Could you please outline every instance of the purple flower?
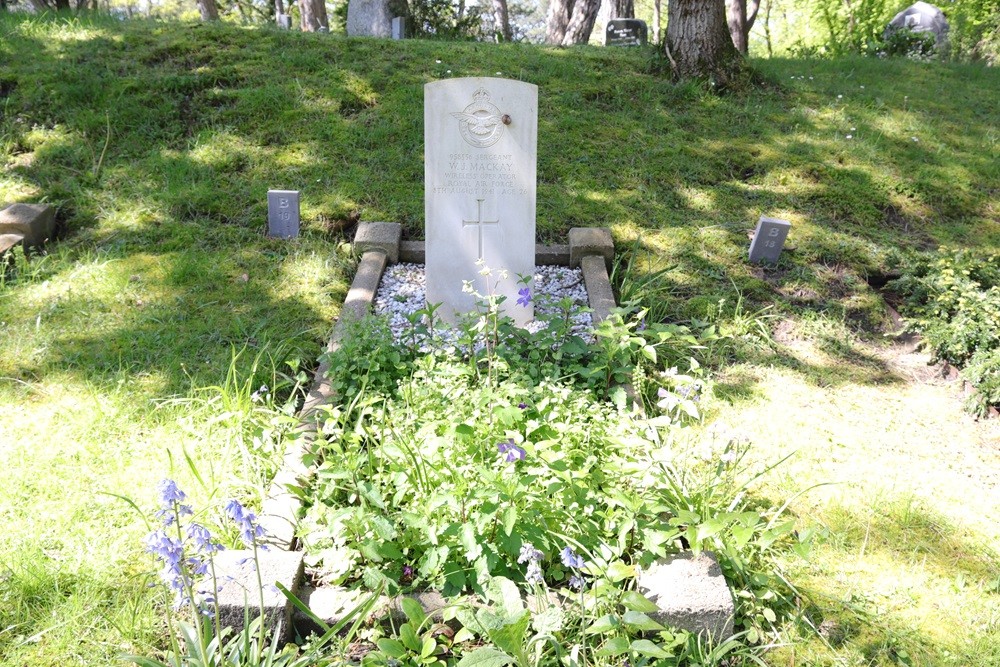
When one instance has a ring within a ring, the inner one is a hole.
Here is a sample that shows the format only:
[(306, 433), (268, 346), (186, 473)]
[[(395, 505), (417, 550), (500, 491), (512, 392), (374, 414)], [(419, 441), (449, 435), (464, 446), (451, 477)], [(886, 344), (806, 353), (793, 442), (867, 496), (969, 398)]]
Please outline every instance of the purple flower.
[(524, 410), (528, 407), (527, 403), (521, 402), (516, 406), (520, 409), (523, 410)]
[(575, 590), (580, 590), (583, 588), (584, 582), (583, 578), (578, 575), (574, 575), (569, 578), (568, 582), (569, 586)]
[(530, 290), (527, 286), (518, 290), (518, 294), (519, 296), (516, 302), (519, 306), (527, 307), (531, 302), (531, 295)]
[(522, 545), (517, 563), (524, 563), (529, 561), (534, 562), (540, 561), (544, 558), (544, 554), (533, 546), (531, 543), (526, 543)]
[[(247, 547), (253, 547), (257, 545), (258, 538), (265, 537), (265, 532), (262, 527), (258, 524), (256, 515), (252, 512), (248, 511), (235, 499), (231, 499), (225, 503), (224, 510), (226, 514), (237, 526), (240, 532), (241, 539)], [(263, 545), (259, 546), (264, 549)]]
[(570, 546), (566, 546), (560, 554), (562, 562), (567, 568), (578, 569), (584, 567), (584, 561), (582, 557), (576, 554)]
[(196, 523), (190, 523), (187, 528), (187, 536), (194, 544), (196, 551), (207, 554), (211, 554), (225, 549), (221, 545), (213, 541), (210, 532), (204, 527)]
[(404, 565), (402, 573), (403, 578), (408, 579), (412, 579), (414, 575), (414, 568), (410, 565)]
[(513, 462), (526, 459), (526, 450), (516, 445), (513, 439), (509, 438), (508, 440), (497, 443), (497, 447), (500, 453), (505, 455), (505, 460), (508, 462)]
[(186, 498), (186, 494), (180, 490), (174, 481), (169, 479), (163, 479), (157, 486), (157, 492), (163, 508), (166, 509), (172, 509), (174, 503), (182, 503)]
[(528, 564), (525, 577), (526, 581), (530, 583), (542, 583), (543, 579), (541, 568), (536, 561), (532, 560)]
[(156, 512), (155, 516), (162, 520), (165, 527), (172, 526), (174, 521), (178, 516), (191, 515), (194, 513), (190, 506), (182, 504), (186, 498), (186, 494), (178, 488), (174, 480), (164, 479), (157, 486), (157, 492), (161, 505), (162, 509)]

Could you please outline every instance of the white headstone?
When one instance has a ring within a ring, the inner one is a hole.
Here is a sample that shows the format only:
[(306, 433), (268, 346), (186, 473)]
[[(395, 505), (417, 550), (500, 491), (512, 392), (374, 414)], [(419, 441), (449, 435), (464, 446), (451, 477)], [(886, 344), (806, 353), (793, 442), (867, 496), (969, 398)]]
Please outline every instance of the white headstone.
[(749, 251), (749, 261), (755, 263), (764, 261), (774, 263), (778, 261), (786, 238), (791, 226), (790, 222), (784, 220), (768, 218), (763, 216), (759, 219)]
[(300, 218), (299, 191), (269, 190), (267, 194), (268, 202), (268, 236), (282, 238), (292, 238), (297, 237), (299, 233)]
[[(429, 304), (441, 304), (440, 315), (447, 321), (455, 321), (457, 314), (476, 310), (475, 296), (463, 291), (463, 281), (471, 281), (478, 293), (506, 296), (502, 309), (521, 326), (533, 320), (533, 305), (519, 305), (520, 277), (530, 278), (534, 272), (537, 139), (537, 86), (507, 79), (479, 77), (444, 80), (425, 84), (425, 187), (426, 291)], [(490, 277), (481, 275), (482, 264), (492, 270)]]

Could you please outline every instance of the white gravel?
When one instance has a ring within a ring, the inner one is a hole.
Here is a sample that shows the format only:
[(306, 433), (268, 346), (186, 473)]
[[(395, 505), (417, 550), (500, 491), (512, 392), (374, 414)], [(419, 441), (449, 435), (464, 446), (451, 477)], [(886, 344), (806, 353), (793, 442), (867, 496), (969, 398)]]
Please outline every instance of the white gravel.
[[(535, 309), (535, 320), (526, 327), (529, 331), (537, 332), (545, 326), (544, 315), (564, 312), (557, 304), (566, 297), (572, 301), (571, 314), (571, 333), (591, 340), (592, 323), (582, 271), (565, 267), (545, 265), (536, 267), (530, 287)], [(408, 317), (425, 308), (425, 270), (422, 264), (400, 263), (388, 266), (382, 277), (374, 304), (374, 313), (387, 316), (394, 336), (398, 342), (405, 337), (410, 342), (411, 323)], [(436, 336), (444, 343), (454, 342), (455, 334), (451, 330), (444, 329), (436, 331)], [(428, 341), (418, 339), (418, 345), (423, 348)]]

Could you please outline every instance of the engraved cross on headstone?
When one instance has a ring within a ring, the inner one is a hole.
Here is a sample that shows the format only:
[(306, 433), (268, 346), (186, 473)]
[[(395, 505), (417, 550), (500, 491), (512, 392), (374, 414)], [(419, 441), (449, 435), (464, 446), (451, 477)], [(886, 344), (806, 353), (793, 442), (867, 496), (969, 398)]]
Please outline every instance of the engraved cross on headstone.
[(477, 220), (472, 221), (466, 220), (462, 220), (462, 228), (475, 225), (478, 229), (478, 260), (484, 260), (484, 240), (483, 229), (484, 225), (492, 225), (499, 226), (499, 220), (488, 221), (482, 220), (482, 204), (485, 199), (477, 199)]

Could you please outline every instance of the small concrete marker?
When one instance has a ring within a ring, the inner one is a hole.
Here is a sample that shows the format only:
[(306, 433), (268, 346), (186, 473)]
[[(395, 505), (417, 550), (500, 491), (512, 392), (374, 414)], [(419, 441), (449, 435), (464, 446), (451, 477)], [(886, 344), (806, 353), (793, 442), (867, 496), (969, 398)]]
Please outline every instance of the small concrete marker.
[(31, 247), (38, 246), (52, 238), (55, 230), (55, 210), (52, 206), (41, 204), (32, 204), (18, 203), (10, 206), (0, 212), (0, 235), (22, 235), (25, 247)]
[(733, 597), (715, 556), (708, 552), (703, 552), (697, 558), (689, 551), (658, 562), (643, 571), (637, 581), (639, 591), (659, 607), (659, 611), (649, 614), (651, 618), (664, 625), (686, 630), (695, 634), (708, 633), (714, 641), (719, 642), (733, 635), (733, 619), (735, 612)]
[(785, 220), (769, 218), (762, 216), (756, 227), (749, 251), (749, 261), (753, 263), (767, 262), (776, 263), (779, 258), (786, 238), (792, 224)]
[(281, 623), (281, 638), (286, 639), (290, 636), (293, 605), (274, 584), (279, 583), (298, 598), (304, 572), (303, 552), (271, 549), (257, 551), (259, 574), (255, 569), (253, 550), (225, 550), (214, 555), (215, 578), (220, 582), (217, 598), (219, 606), (219, 619), (223, 626), (229, 627), (239, 633), (244, 627), (245, 610), (249, 610), (250, 621), (258, 617), (262, 594), (258, 590), (258, 577), (263, 586), (264, 615), (269, 633)]
[(300, 191), (280, 190), (269, 190), (267, 194), (268, 202), (268, 236), (279, 238), (294, 238), (299, 235), (300, 219)]

